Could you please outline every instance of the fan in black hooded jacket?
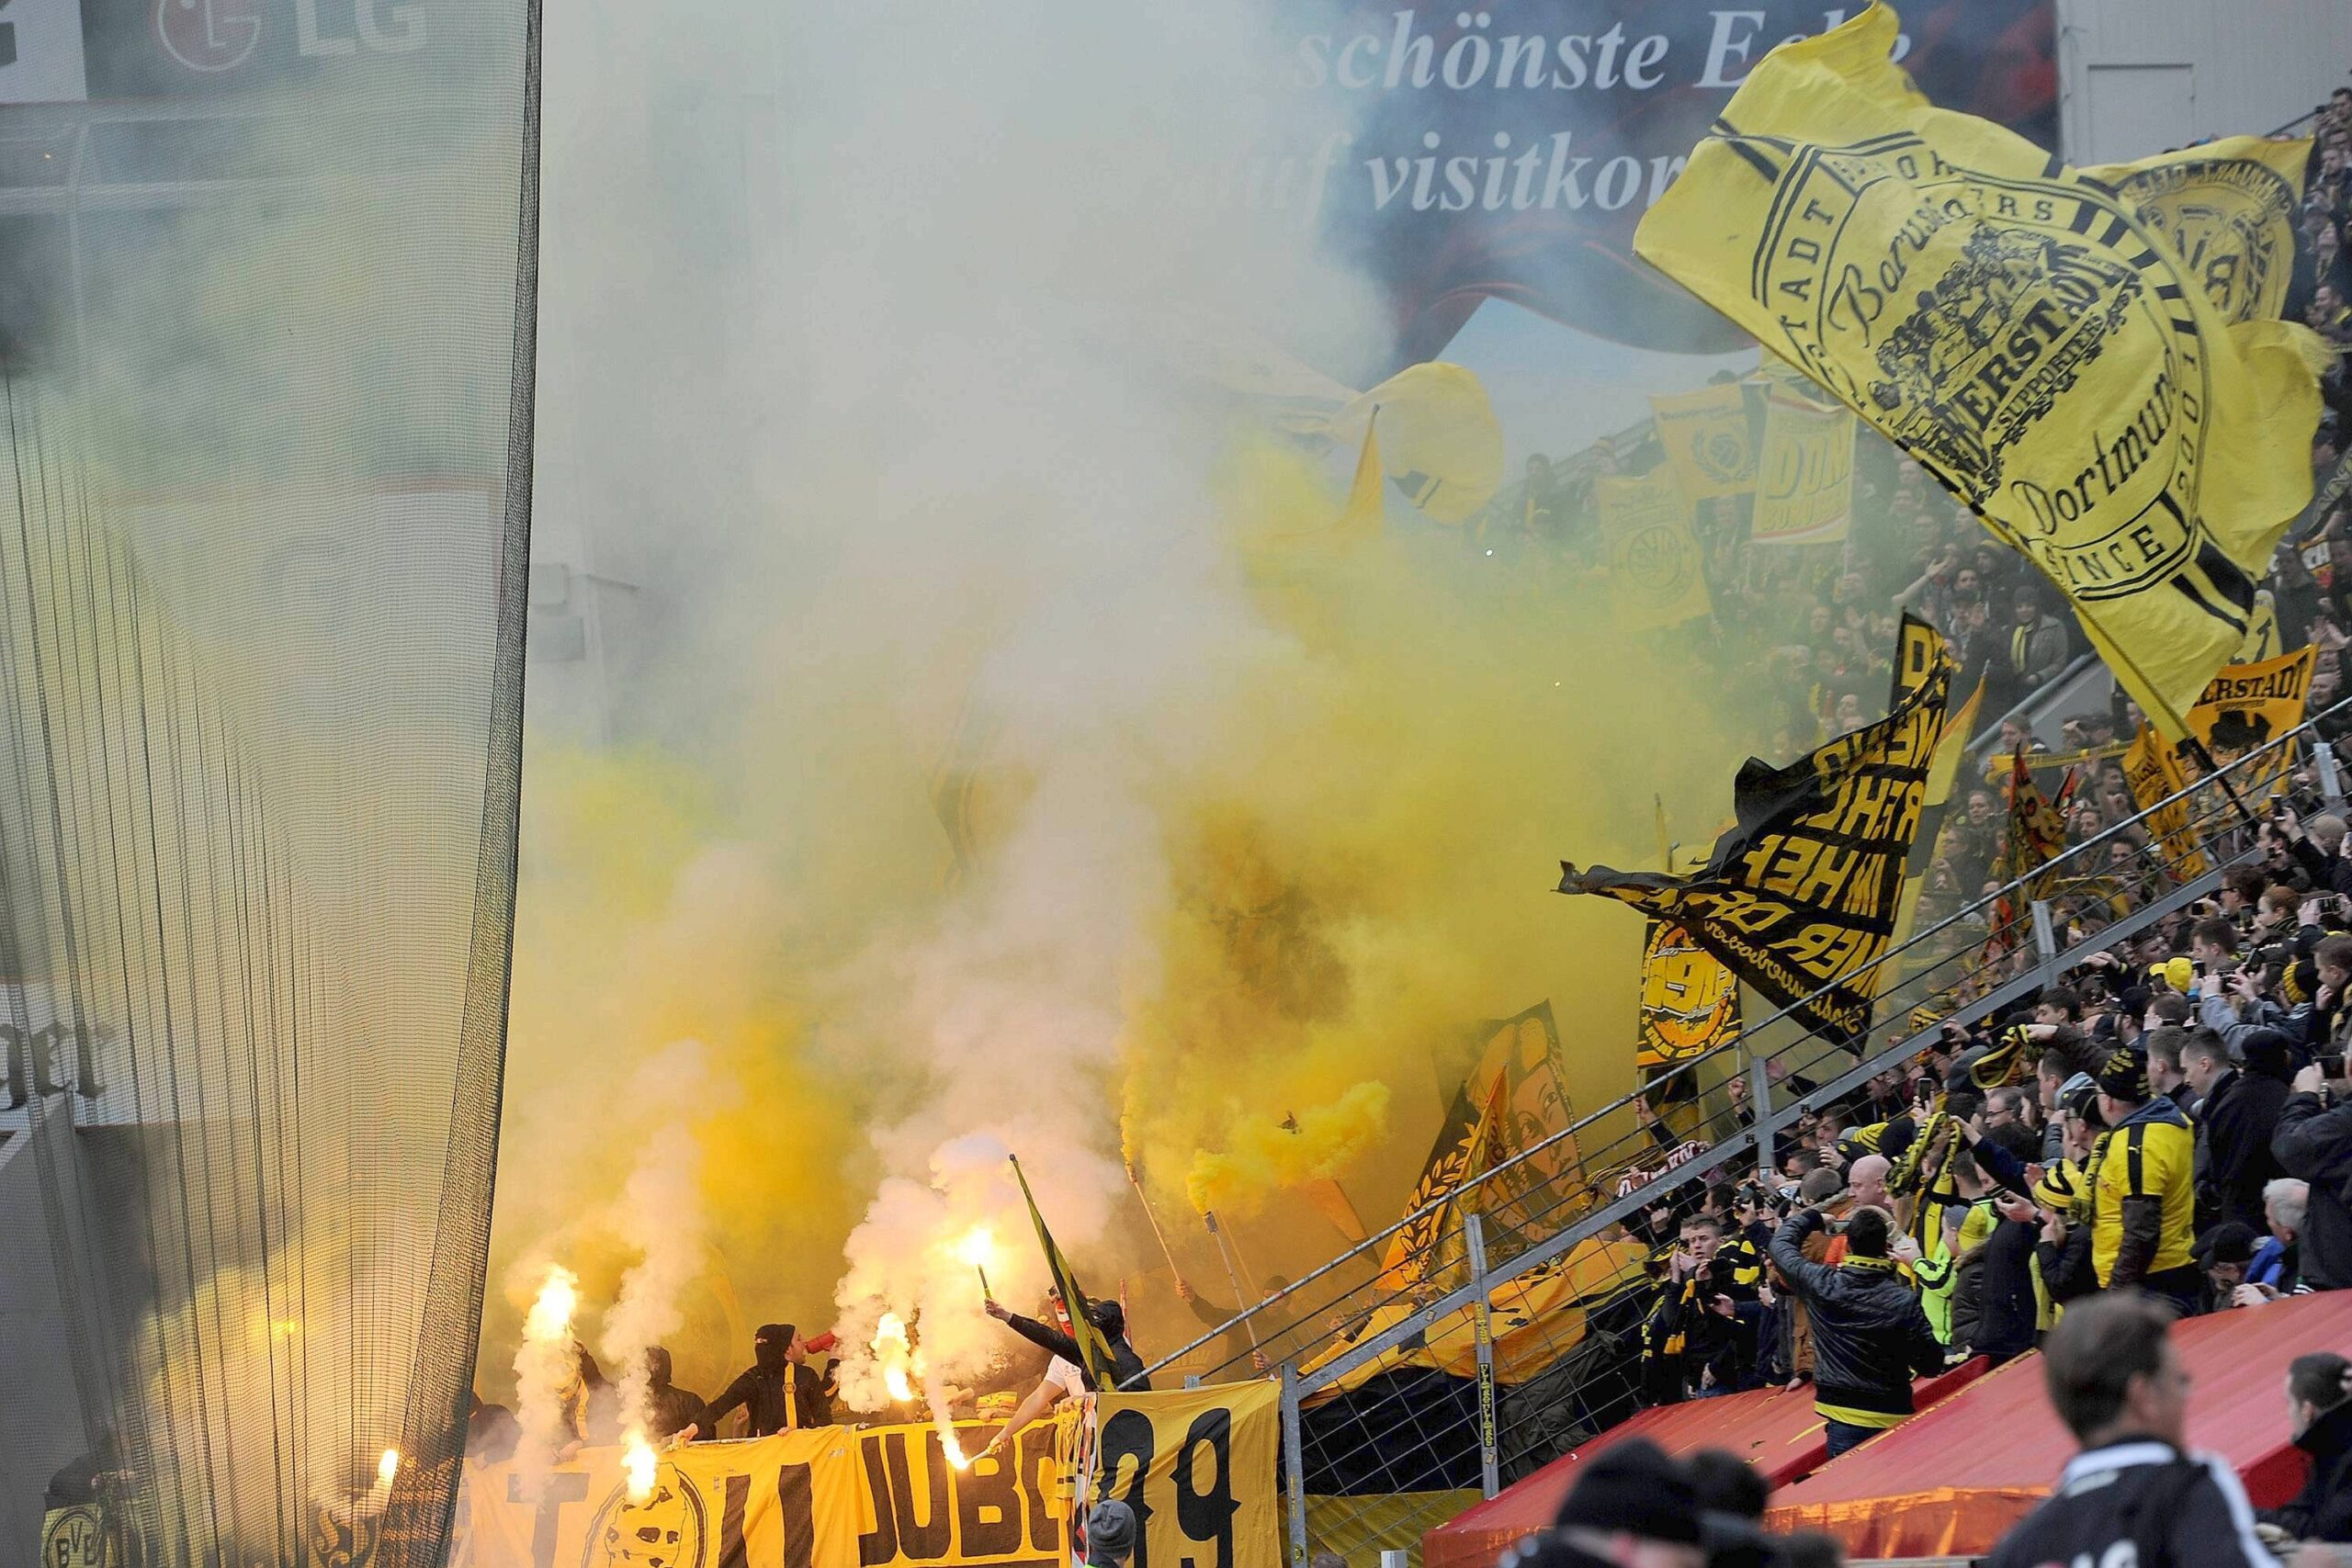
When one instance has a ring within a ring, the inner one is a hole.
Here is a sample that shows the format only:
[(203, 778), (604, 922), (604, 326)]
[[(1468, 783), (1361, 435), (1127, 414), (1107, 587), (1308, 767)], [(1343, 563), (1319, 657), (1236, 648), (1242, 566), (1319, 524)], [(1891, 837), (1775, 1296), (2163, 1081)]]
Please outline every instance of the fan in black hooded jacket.
[[(1124, 1392), (1149, 1392), (1150, 1386), (1144, 1362), (1126, 1339), (1124, 1309), (1115, 1302), (1105, 1301), (1088, 1303), (1089, 1316), (1106, 1342), (1111, 1355), (1115, 1389)], [(1102, 1392), (1088, 1367), (1073, 1336), (1034, 1319), (1010, 1313), (991, 1301), (987, 1309), (1021, 1337), (1075, 1365), (1091, 1392)]]
[(2264, 1522), (2274, 1524), (2297, 1540), (2352, 1542), (2352, 1402), (2344, 1403), (2319, 1415), (2295, 1439), (2295, 1446), (2310, 1455), (2311, 1465), (2305, 1484), (2297, 1496), (2277, 1510), (2266, 1510), (2260, 1517)]

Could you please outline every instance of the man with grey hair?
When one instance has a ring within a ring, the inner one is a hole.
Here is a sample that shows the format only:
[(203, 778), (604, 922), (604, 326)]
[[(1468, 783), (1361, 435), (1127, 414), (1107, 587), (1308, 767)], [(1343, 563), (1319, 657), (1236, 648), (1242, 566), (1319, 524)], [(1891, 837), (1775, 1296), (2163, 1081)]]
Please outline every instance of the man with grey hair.
[(2269, 1235), (2246, 1265), (2246, 1280), (2233, 1292), (2232, 1305), (2255, 1305), (2306, 1291), (2298, 1279), (2298, 1241), (2309, 1201), (2309, 1184), (2295, 1178), (2280, 1178), (2267, 1184), (2263, 1196)]

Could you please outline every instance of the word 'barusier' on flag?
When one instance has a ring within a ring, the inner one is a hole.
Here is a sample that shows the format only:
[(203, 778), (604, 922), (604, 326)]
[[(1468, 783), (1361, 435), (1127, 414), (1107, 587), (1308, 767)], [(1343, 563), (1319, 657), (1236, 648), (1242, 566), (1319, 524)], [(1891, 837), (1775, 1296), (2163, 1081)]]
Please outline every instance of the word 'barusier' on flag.
[(1623, 872), (1563, 863), (1558, 892), (1610, 896), (1678, 926), (1738, 976), (1818, 1034), (1843, 1041), (1866, 1033), (1881, 979), (1878, 964), (1897, 925), (1909, 852), (1918, 831), (1946, 724), (1954, 664), (1939, 635), (1908, 616), (1902, 634), (1905, 657), (1923, 660), (1924, 676), (1896, 680), (1901, 698), (1887, 717), (1827, 743), (1784, 767), (1750, 758), (1735, 779), (1736, 825), (1718, 840), (1706, 865), (1690, 876)]
[(1750, 75), (1635, 235), (1636, 253), (1728, 316), (1887, 435), (2062, 588), (2117, 676), (2170, 736), (2181, 737), (2185, 712), (2245, 636), (2259, 577), (2281, 532), (2309, 499), (2322, 345), (2308, 329), (2269, 319), (2232, 321), (2134, 203), (1996, 125), (1931, 106), (1890, 59), (1899, 22), (1883, 3), (1825, 35), (1776, 48)]

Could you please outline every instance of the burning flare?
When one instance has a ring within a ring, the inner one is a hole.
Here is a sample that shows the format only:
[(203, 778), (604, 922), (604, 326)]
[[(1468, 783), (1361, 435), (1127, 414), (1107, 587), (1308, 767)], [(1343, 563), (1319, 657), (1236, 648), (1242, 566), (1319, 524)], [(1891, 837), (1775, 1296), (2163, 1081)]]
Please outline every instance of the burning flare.
[(984, 1270), (996, 1253), (991, 1227), (983, 1224), (974, 1227), (958, 1244), (957, 1254), (960, 1260), (977, 1269)]
[(656, 1450), (647, 1441), (642, 1432), (633, 1429), (628, 1434), (622, 1465), (627, 1483), (628, 1502), (633, 1506), (643, 1505), (651, 1495), (654, 1488), (658, 1461)]
[(910, 1375), (915, 1364), (904, 1319), (895, 1313), (885, 1313), (880, 1319), (870, 1345), (877, 1362), (881, 1365), (887, 1388), (893, 1401), (910, 1404), (916, 1398)]
[(560, 1265), (552, 1265), (526, 1319), (524, 1332), (526, 1341), (538, 1344), (570, 1341), (571, 1334), (571, 1321), (577, 1303), (577, 1277)]
[(377, 1472), (378, 1486), (388, 1490), (393, 1483), (401, 1461), (401, 1457), (396, 1448), (386, 1448), (380, 1456)]

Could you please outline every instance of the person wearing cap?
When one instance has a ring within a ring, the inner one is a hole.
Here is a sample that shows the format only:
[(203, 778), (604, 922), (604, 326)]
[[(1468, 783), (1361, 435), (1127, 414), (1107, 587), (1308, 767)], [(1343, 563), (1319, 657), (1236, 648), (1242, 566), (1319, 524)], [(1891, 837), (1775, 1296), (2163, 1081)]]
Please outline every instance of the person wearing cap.
[(1893, 1219), (1883, 1208), (1857, 1207), (1847, 1221), (1845, 1262), (1834, 1268), (1806, 1259), (1804, 1244), (1825, 1223), (1818, 1210), (1806, 1209), (1785, 1221), (1770, 1245), (1772, 1262), (1810, 1314), (1815, 1357), (1815, 1407), (1825, 1419), (1832, 1459), (1913, 1414), (1912, 1377), (1939, 1371), (1945, 1355), (1923, 1308), (1888, 1255)]
[(2142, 1057), (2119, 1050), (2104, 1063), (2097, 1077), (2100, 1118), (2109, 1130), (2092, 1179), (2092, 1265), (2101, 1290), (2142, 1288), (2173, 1301), (2184, 1313), (2196, 1311), (2205, 1284), (2194, 1263), (2194, 1132), (2188, 1121), (2171, 1101), (2153, 1096)]
[(1084, 1522), (1086, 1562), (1090, 1568), (1121, 1568), (1133, 1558), (1136, 1543), (1137, 1523), (1133, 1510), (1123, 1501), (1108, 1497), (1092, 1505)]
[(2244, 1283), (2256, 1247), (2256, 1235), (2246, 1226), (2233, 1220), (2215, 1225), (2196, 1242), (2195, 1259), (2207, 1280), (2207, 1290), (2199, 1310), (2210, 1313), (2229, 1306), (2237, 1287)]
[(707, 1407), (706, 1421), (699, 1424), (704, 1434), (716, 1437), (719, 1422), (740, 1406), (746, 1411), (749, 1437), (765, 1437), (786, 1430), (831, 1425), (831, 1407), (816, 1371), (807, 1365), (808, 1345), (792, 1324), (767, 1324), (754, 1332), (754, 1365), (737, 1377)]
[(2032, 1190), (2032, 1198), (2042, 1217), (2041, 1235), (2036, 1247), (2036, 1264), (2042, 1288), (2052, 1309), (2097, 1292), (2100, 1286), (2090, 1258), (2094, 1227), (2084, 1222), (2087, 1208), (2088, 1178), (2084, 1168), (2069, 1159), (2048, 1165)]
[(1634, 1437), (1613, 1444), (1582, 1464), (1549, 1530), (1525, 1539), (1502, 1556), (1501, 1568), (1707, 1568), (1699, 1495), (1690, 1473), (1651, 1441)]
[(2276, 1568), (2276, 1560), (2256, 1537), (2252, 1511), (2234, 1471), (2222, 1459), (2187, 1451), (2187, 1409), (2191, 1380), (2170, 1339), (2171, 1313), (2164, 1304), (2132, 1292), (2098, 1297), (2067, 1311), (2042, 1349), (2049, 1401), (2082, 1448), (2064, 1468), (2051, 1496), (2005, 1536), (1984, 1561), (1986, 1568), (2037, 1568), (2048, 1564), (2085, 1563), (2144, 1568)]

